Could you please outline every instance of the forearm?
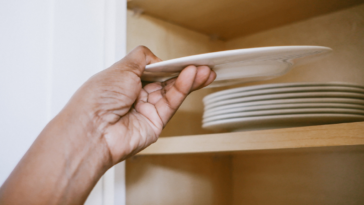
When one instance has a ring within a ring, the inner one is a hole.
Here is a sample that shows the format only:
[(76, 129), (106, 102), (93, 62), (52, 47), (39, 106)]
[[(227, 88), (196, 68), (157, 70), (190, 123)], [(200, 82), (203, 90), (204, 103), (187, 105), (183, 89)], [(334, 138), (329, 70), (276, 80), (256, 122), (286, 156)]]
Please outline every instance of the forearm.
[(45, 204), (49, 205), (56, 204), (83, 204), (91, 190), (101, 176), (108, 168), (145, 148), (157, 140), (162, 129), (176, 111), (188, 94), (193, 91), (208, 85), (215, 79), (216, 75), (208, 66), (188, 66), (175, 78), (162, 83), (151, 83), (142, 88), (141, 77), (146, 65), (161, 61), (147, 47), (139, 46), (120, 61), (89, 79), (74, 95), (64, 110), (53, 120), (46, 127), (23, 158), (0, 190), (0, 204), (4, 205), (11, 204), (35, 204), (40, 205)]
[(105, 144), (103, 136), (96, 129), (87, 115), (71, 113), (66, 111), (61, 112), (56, 118), (51, 121), (41, 133), (0, 190), (0, 204), (65, 204), (83, 204), (92, 188), (105, 171), (112, 165), (107, 147), (101, 145)]

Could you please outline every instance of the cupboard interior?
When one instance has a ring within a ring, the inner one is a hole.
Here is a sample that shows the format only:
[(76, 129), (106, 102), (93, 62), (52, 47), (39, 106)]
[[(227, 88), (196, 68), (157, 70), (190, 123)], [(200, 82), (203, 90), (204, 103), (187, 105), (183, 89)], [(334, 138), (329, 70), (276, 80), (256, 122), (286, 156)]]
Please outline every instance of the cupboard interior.
[(126, 161), (126, 200), (126, 204), (135, 205), (147, 204), (151, 205), (170, 204), (182, 205), (187, 204), (210, 204), (214, 205), (227, 204), (235, 205), (244, 204), (270, 204), (274, 205), (289, 204), (305, 205), (310, 204), (316, 205), (329, 204), (363, 204), (364, 200), (364, 146), (346, 146), (344, 147), (299, 149), (252, 151), (229, 154), (207, 154), (138, 156)]
[[(126, 204), (269, 204), (363, 204), (364, 200), (362, 193), (364, 189), (364, 154), (362, 145), (342, 147), (301, 149), (274, 151), (265, 150), (261, 151), (220, 154), (166, 155), (138, 156), (126, 161)], [(323, 82), (336, 81), (356, 83), (364, 86), (364, 4), (356, 6), (252, 34), (224, 41), (147, 15), (134, 15), (132, 11), (128, 11), (127, 32), (127, 48), (128, 52), (138, 45), (144, 45), (151, 49), (157, 56), (164, 60), (202, 53), (233, 49), (266, 46), (299, 45), (319, 45), (334, 48), (332, 54), (320, 60), (296, 67), (283, 76), (269, 80), (221, 88), (202, 89), (191, 94), (181, 106), (162, 133), (161, 137), (185, 135), (207, 134), (212, 132), (201, 128), (203, 108), (202, 100), (207, 94), (232, 87), (273, 83), (300, 82)]]

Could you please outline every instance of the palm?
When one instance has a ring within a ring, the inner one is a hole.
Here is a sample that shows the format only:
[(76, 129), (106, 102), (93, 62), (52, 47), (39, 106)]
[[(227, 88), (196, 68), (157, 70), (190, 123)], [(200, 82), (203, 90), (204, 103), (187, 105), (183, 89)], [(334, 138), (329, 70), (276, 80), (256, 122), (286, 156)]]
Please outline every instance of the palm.
[[(201, 79), (195, 82), (195, 84), (182, 81), (178, 81), (175, 79), (170, 80), (165, 83), (151, 83), (142, 88), (134, 104), (128, 113), (120, 117), (117, 122), (108, 127), (106, 137), (113, 159), (118, 159), (122, 160), (126, 157), (133, 155), (157, 140), (163, 128), (183, 101), (189, 92), (201, 86), (206, 80), (209, 74), (209, 69), (200, 69), (206, 72), (200, 72), (199, 76)], [(189, 72), (183, 73), (181, 77), (185, 79), (189, 77), (193, 81), (198, 76), (193, 76), (192, 68)], [(120, 159), (120, 155), (125, 157)]]
[[(156, 141), (163, 128), (176, 111), (188, 94), (193, 91), (207, 85), (213, 81), (216, 75), (206, 66), (189, 66), (184, 69), (176, 79), (172, 79), (164, 83), (151, 83), (142, 88), (141, 87), (140, 77), (146, 64), (153, 63), (153, 59), (145, 60), (146, 57), (154, 57), (154, 62), (159, 61), (151, 52), (143, 55), (137, 59), (127, 59), (114, 66), (118, 69), (112, 68), (100, 76), (98, 87), (102, 87), (100, 95), (102, 100), (100, 113), (105, 113), (102, 117), (108, 124), (103, 134), (105, 138), (114, 164), (140, 151), (152, 143)], [(127, 60), (135, 62), (145, 62), (138, 65), (132, 64), (132, 67), (138, 67), (131, 70), (128, 67)], [(143, 52), (150, 52), (148, 49)]]

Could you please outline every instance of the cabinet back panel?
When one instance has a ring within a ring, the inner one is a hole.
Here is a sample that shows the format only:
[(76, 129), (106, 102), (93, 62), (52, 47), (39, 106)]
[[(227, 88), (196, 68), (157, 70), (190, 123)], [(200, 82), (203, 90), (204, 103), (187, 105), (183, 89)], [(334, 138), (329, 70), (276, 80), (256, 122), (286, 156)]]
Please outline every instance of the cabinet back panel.
[(320, 82), (339, 81), (343, 82), (356, 83), (364, 86), (364, 4), (333, 13), (274, 29), (255, 34), (245, 37), (238, 38), (227, 42), (226, 45), (227, 49), (269, 46), (300, 45), (314, 45), (327, 46), (333, 48), (332, 54), (316, 61), (294, 68), (286, 74), (280, 77), (271, 80), (245, 84), (246, 85), (252, 85), (274, 83), (299, 82)]
[(323, 151), (310, 149), (306, 151), (295, 150), (279, 151), (277, 152), (273, 151), (264, 153), (240, 154), (234, 155), (232, 160), (233, 164), (232, 168), (233, 176), (233, 205), (247, 204), (252, 205), (264, 205), (268, 204), (273, 205), (290, 204), (301, 205), (323, 205), (328, 204), (333, 205), (337, 204), (356, 205), (364, 204), (364, 149), (347, 149), (341, 150), (337, 148), (329, 148)]
[(231, 163), (230, 156), (193, 155), (175, 155), (171, 156), (149, 156), (137, 157), (127, 160), (126, 165), (126, 204), (131, 205), (187, 205), (197, 205), (206, 204), (213, 205), (230, 204), (231, 197)]

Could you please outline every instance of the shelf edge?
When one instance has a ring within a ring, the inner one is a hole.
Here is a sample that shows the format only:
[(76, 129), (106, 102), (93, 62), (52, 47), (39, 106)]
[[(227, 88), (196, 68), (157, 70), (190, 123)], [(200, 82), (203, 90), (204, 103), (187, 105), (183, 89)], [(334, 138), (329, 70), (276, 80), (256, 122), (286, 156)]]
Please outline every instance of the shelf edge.
[(324, 147), (337, 146), (360, 145), (364, 145), (364, 122), (355, 122), (353, 123), (349, 123), (326, 125), (291, 128), (269, 130), (238, 132), (215, 134), (197, 135), (170, 137), (161, 138), (155, 143), (139, 153), (138, 155), (173, 154), (203, 153), (216, 152), (232, 152), (237, 151), (260, 150), (299, 148)]

